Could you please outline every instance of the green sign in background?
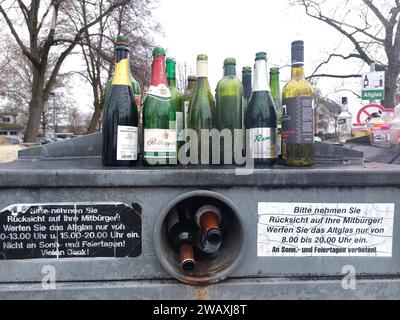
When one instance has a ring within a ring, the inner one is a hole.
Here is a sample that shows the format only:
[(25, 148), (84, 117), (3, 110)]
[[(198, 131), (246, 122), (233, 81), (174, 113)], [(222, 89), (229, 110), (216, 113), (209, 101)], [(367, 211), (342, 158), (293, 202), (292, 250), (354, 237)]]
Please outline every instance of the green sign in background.
[(384, 100), (385, 98), (385, 90), (364, 90), (366, 91), (362, 91), (362, 99), (365, 100)]

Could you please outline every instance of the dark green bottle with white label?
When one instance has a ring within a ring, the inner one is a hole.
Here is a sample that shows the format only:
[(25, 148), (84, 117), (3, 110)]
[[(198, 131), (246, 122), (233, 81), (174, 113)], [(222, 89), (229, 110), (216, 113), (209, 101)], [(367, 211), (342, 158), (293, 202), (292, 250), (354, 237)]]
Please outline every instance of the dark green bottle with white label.
[(267, 74), (266, 53), (261, 52), (256, 54), (256, 60), (254, 74), (254, 81), (253, 92), (246, 111), (245, 120), (245, 126), (247, 131), (248, 139), (247, 137), (248, 149), (251, 154), (249, 156), (254, 159), (255, 165), (261, 165), (272, 166), (276, 164), (277, 158), (276, 150), (277, 122), (277, 117), (273, 100), (268, 82)]
[[(225, 163), (233, 164), (234, 158), (234, 131), (242, 129), (242, 119), (243, 85), (236, 75), (236, 60), (233, 58), (227, 58), (224, 62), (224, 78), (220, 80), (217, 86), (216, 93), (217, 124), (218, 130), (221, 132), (226, 129), (230, 130), (232, 135), (231, 148), (232, 152), (232, 156), (231, 160), (225, 159)], [(221, 141), (221, 162), (224, 159), (225, 141)]]

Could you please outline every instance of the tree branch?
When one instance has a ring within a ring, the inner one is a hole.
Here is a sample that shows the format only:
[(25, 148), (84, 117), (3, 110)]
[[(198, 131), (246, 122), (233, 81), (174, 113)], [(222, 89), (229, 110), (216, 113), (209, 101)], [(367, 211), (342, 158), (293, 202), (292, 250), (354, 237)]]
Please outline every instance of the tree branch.
[(73, 50), (80, 40), (84, 32), (90, 28), (95, 25), (105, 16), (112, 12), (116, 8), (122, 5), (126, 4), (131, 0), (121, 0), (117, 1), (108, 8), (103, 14), (99, 16), (89, 24), (81, 28), (77, 34), (72, 42), (64, 52), (62, 52), (55, 66), (46, 86), (44, 91), (46, 96), (49, 94), (52, 85), (55, 80), (60, 69), (62, 64), (66, 58)]
[(38, 58), (33, 56), (29, 51), (20, 38), (13, 25), (13, 24), (7, 14), (3, 8), (1, 4), (0, 5), (0, 12), (4, 17), (9, 28), (16, 41), (20, 47), (23, 53), (33, 64), (37, 65), (41, 64)]
[(363, 77), (359, 74), (343, 75), (324, 74), (323, 74), (317, 74), (307, 77), (307, 80), (309, 80), (313, 78), (323, 78), (321, 77), (330, 78), (346, 79), (349, 78), (359, 78)]

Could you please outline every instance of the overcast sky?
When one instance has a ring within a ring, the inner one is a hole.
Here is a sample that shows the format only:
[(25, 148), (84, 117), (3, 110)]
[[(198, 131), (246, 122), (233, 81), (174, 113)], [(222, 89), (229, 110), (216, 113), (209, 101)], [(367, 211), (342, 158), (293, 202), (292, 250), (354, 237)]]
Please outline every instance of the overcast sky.
[[(164, 29), (164, 37), (157, 37), (158, 42), (167, 49), (168, 55), (172, 56), (182, 63), (187, 62), (195, 73), (196, 56), (200, 53), (205, 53), (209, 55), (209, 62), (210, 84), (213, 91), (222, 75), (223, 60), (230, 56), (237, 58), (238, 70), (247, 65), (253, 66), (256, 51), (264, 51), (268, 53), (269, 66), (284, 66), (290, 63), (290, 47), (293, 40), (301, 39), (305, 41), (306, 51), (306, 71), (309, 75), (318, 64), (339, 46), (341, 51), (352, 48), (333, 28), (306, 16), (303, 9), (290, 7), (287, 0), (202, 0), (201, 2), (193, 0), (161, 0), (159, 9), (154, 12), (155, 17), (160, 21)], [(343, 85), (341, 80), (324, 79), (318, 83), (324, 94), (329, 94), (332, 99), (340, 101), (340, 95), (348, 95), (353, 102), (352, 108), (356, 113), (359, 106), (358, 100), (348, 93), (330, 94)], [(334, 63), (329, 68), (336, 73), (349, 73), (348, 65), (344, 68), (341, 63)], [(284, 68), (281, 72), (282, 87), (290, 77), (290, 68)], [(355, 90), (361, 90), (358, 79), (346, 81), (347, 86), (351, 86)], [(360, 71), (360, 64), (356, 62), (350, 71), (356, 73)]]
[[(348, 41), (332, 28), (320, 22), (306, 16), (302, 8), (294, 8), (289, 6), (288, 0), (214, 0), (160, 0), (160, 6), (153, 14), (163, 27), (164, 34), (156, 37), (157, 42), (166, 49), (168, 55), (176, 58), (179, 63), (188, 63), (194, 74), (197, 54), (206, 53), (209, 57), (209, 63), (210, 85), (213, 92), (219, 80), (222, 76), (223, 59), (231, 56), (237, 58), (238, 70), (246, 65), (253, 66), (256, 52), (263, 51), (267, 52), (269, 66), (284, 66), (290, 64), (290, 49), (292, 41), (301, 39), (305, 41), (306, 73), (310, 74), (320, 62), (327, 58), (330, 53), (337, 51), (346, 54), (352, 52), (352, 47)], [(344, 86), (359, 93), (361, 89), (360, 79), (339, 80), (329, 79), (322, 79), (317, 82), (323, 94), (339, 103), (342, 95), (349, 96), (351, 112), (355, 115), (362, 103), (353, 95), (345, 92), (333, 93)], [(324, 71), (340, 74), (355, 73), (369, 70), (368, 66), (353, 60), (353, 64), (345, 64), (341, 60), (332, 62)], [(76, 85), (80, 92), (79, 97), (79, 103), (85, 105), (85, 109), (90, 110), (92, 103), (90, 88), (82, 89), (82, 82)], [(290, 79), (290, 67), (281, 69), (281, 86)]]

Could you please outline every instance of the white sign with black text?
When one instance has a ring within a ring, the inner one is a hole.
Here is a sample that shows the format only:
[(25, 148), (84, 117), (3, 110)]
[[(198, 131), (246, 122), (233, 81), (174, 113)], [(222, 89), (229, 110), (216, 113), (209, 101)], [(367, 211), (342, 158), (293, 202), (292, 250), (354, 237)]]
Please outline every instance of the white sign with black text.
[(392, 257), (393, 243), (393, 233), (395, 204), (384, 203), (380, 204), (348, 204), (286, 203), (259, 203), (258, 208), (259, 219), (258, 230), (258, 257)]

